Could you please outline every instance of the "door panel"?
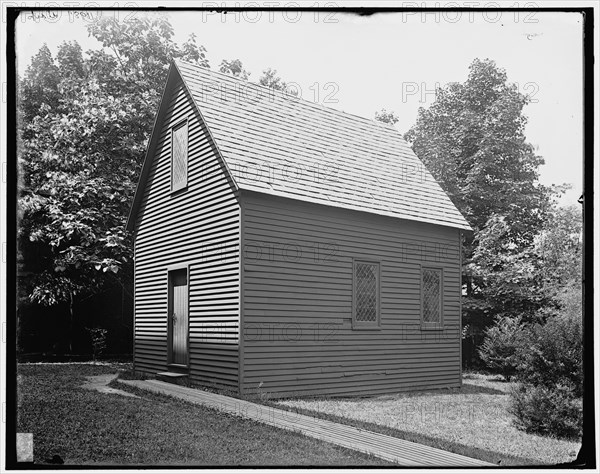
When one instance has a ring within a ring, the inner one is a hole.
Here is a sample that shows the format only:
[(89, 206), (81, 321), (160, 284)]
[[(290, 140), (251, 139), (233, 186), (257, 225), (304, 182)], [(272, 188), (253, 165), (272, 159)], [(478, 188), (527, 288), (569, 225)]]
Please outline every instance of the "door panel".
[(171, 363), (176, 364), (187, 365), (188, 361), (188, 296), (187, 269), (170, 272), (170, 335), (171, 333), (170, 342)]

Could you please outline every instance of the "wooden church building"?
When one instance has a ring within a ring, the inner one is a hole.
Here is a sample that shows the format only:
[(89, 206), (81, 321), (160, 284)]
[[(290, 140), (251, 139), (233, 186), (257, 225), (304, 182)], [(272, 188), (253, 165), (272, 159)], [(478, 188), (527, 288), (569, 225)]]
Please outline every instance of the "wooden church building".
[(471, 228), (395, 128), (177, 60), (171, 66), (127, 225), (135, 234), (134, 368), (140, 373), (184, 373), (192, 382), (228, 389), (242, 394), (265, 393), (274, 397), (322, 395), (347, 397), (461, 385), (461, 232)]

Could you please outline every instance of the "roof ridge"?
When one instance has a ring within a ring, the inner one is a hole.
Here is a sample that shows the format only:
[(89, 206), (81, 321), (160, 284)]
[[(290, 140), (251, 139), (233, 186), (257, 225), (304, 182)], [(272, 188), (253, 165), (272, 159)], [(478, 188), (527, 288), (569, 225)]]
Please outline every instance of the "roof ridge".
[(226, 165), (230, 166), (231, 177), (240, 189), (293, 198), (406, 219), (466, 229), (470, 226), (397, 128), (390, 124), (343, 111), (272, 88), (181, 60), (173, 60), (173, 64), (190, 93)]
[(250, 83), (258, 87), (280, 96), (281, 99), (294, 100), (302, 101), (306, 105), (319, 108), (323, 110), (344, 116), (359, 119), (365, 123), (372, 124), (383, 129), (392, 130), (399, 134), (401, 138), (405, 141), (401, 133), (393, 125), (379, 121), (375, 119), (371, 119), (354, 113), (326, 106), (320, 103), (312, 101), (299, 97), (288, 94), (278, 89), (263, 85), (256, 82), (239, 78), (223, 72), (217, 71), (180, 59), (173, 59), (174, 62), (179, 63), (184, 63), (194, 68), (201, 68), (209, 74), (222, 76), (228, 80), (241, 83)]

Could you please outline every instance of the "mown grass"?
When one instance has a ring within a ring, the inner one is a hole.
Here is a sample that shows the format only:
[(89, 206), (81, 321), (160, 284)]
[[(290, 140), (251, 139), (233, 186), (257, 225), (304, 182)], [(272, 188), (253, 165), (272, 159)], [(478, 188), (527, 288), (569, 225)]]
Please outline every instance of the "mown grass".
[(501, 381), (496, 377), (477, 374), (465, 374), (462, 388), (454, 389), (411, 392), (379, 397), (344, 399), (337, 398), (293, 400), (283, 400), (272, 404), (277, 407), (291, 409), (297, 412), (385, 434), (505, 466), (551, 465), (570, 462), (576, 457), (581, 444), (575, 442), (528, 434), (518, 430), (513, 426), (511, 417), (507, 410), (509, 402), (509, 384)]
[(63, 364), (20, 364), (18, 368), (18, 432), (34, 434), (34, 463), (43, 464), (57, 455), (67, 464), (90, 465), (188, 466), (192, 465), (267, 466), (384, 466), (390, 464), (380, 459), (316, 440), (296, 433), (278, 429), (168, 397), (143, 391), (133, 391), (142, 398), (131, 398), (113, 394), (105, 394), (81, 388), (86, 376), (116, 373), (117, 367), (109, 365)]

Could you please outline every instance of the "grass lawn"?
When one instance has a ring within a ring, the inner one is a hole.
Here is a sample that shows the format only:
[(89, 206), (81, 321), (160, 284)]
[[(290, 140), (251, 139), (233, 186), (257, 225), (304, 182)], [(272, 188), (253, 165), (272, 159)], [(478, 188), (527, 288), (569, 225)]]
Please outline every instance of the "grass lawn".
[(42, 463), (58, 454), (66, 464), (91, 465), (105, 464), (160, 465), (269, 465), (290, 466), (303, 465), (326, 466), (383, 466), (392, 464), (376, 458), (287, 431), (278, 429), (164, 396), (143, 391), (135, 392), (141, 399), (101, 393), (81, 388), (86, 376), (116, 373), (119, 367), (112, 365), (72, 364), (20, 364), (18, 370), (18, 432), (34, 434), (34, 463)]
[(569, 462), (575, 459), (580, 447), (579, 442), (542, 437), (517, 430), (512, 424), (512, 417), (507, 411), (509, 400), (508, 392), (510, 385), (491, 376), (476, 374), (464, 374), (462, 388), (421, 392), (414, 392), (369, 398), (343, 399), (284, 400), (279, 402), (275, 406), (290, 408), (300, 412), (383, 433), (505, 466), (552, 464)]

